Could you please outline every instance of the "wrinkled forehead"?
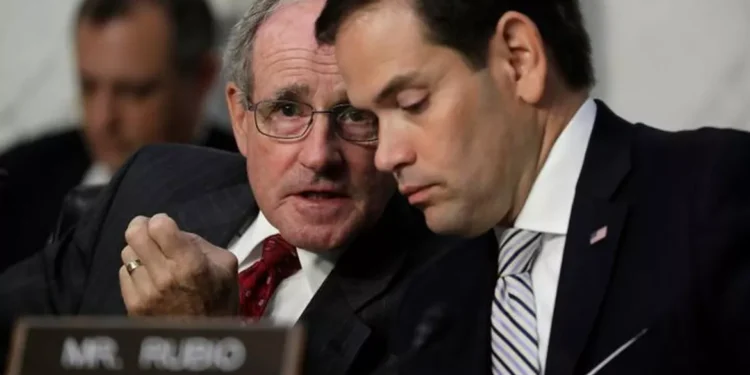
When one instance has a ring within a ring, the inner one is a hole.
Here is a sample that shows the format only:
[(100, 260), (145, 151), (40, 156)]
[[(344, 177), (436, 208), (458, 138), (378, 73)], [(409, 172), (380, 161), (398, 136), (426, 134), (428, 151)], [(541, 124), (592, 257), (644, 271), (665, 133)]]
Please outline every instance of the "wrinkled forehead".
[(271, 15), (258, 29), (252, 52), (252, 68), (255, 81), (253, 96), (258, 96), (256, 100), (271, 99), (267, 96), (272, 95), (286, 87), (307, 87), (307, 90), (296, 90), (310, 96), (335, 96), (345, 95), (343, 81), (338, 68), (333, 46), (319, 45), (314, 37), (314, 23), (324, 3), (323, 0), (306, 0), (284, 5)]

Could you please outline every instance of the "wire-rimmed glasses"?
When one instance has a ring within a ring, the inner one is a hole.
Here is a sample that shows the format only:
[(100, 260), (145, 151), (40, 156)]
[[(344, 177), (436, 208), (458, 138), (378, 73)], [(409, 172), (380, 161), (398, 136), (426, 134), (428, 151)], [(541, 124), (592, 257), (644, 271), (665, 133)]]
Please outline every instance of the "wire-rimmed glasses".
[(370, 142), (378, 140), (378, 119), (373, 113), (355, 108), (348, 104), (342, 104), (336, 105), (326, 110), (317, 110), (309, 104), (288, 100), (265, 100), (249, 105), (248, 109), (254, 113), (257, 130), (262, 134), (269, 137), (278, 139), (291, 140), (303, 138), (308, 132), (313, 122), (313, 116), (317, 113), (330, 114), (330, 121), (337, 135), (343, 139), (353, 142)]

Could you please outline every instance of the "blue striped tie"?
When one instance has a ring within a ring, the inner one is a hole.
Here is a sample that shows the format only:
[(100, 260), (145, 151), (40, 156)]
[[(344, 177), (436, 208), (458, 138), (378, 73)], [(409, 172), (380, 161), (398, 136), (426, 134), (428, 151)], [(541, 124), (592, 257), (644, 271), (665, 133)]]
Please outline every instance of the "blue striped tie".
[(503, 232), (500, 239), (499, 265), (491, 318), (491, 346), (493, 375), (506, 374), (518, 375), (539, 374), (541, 370), (538, 355), (538, 340), (535, 310), (535, 301), (531, 281), (530, 270), (541, 247), (541, 233), (511, 228)]

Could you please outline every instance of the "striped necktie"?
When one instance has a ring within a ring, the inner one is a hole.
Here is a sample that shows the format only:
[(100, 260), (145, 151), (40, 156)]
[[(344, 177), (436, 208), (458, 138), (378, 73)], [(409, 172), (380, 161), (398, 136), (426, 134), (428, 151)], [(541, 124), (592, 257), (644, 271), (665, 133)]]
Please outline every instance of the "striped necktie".
[(491, 320), (491, 346), (493, 375), (505, 374), (520, 375), (539, 374), (541, 370), (538, 355), (538, 337), (536, 324), (535, 301), (532, 286), (530, 271), (541, 247), (541, 233), (512, 228), (504, 231), (501, 235), (498, 268), (498, 277), (495, 289)]

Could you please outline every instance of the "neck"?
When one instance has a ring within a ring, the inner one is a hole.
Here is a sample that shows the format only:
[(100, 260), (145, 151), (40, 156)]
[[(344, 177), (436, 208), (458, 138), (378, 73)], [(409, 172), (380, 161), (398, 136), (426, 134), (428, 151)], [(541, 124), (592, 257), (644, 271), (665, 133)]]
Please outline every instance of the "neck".
[(535, 181), (546, 161), (556, 141), (589, 96), (588, 90), (577, 92), (565, 92), (550, 100), (550, 104), (537, 109), (536, 119), (541, 131), (539, 139), (540, 145), (536, 158), (532, 159), (525, 171), (521, 176), (516, 194), (508, 216), (501, 224), (508, 225), (514, 223), (521, 211), (529, 195)]

